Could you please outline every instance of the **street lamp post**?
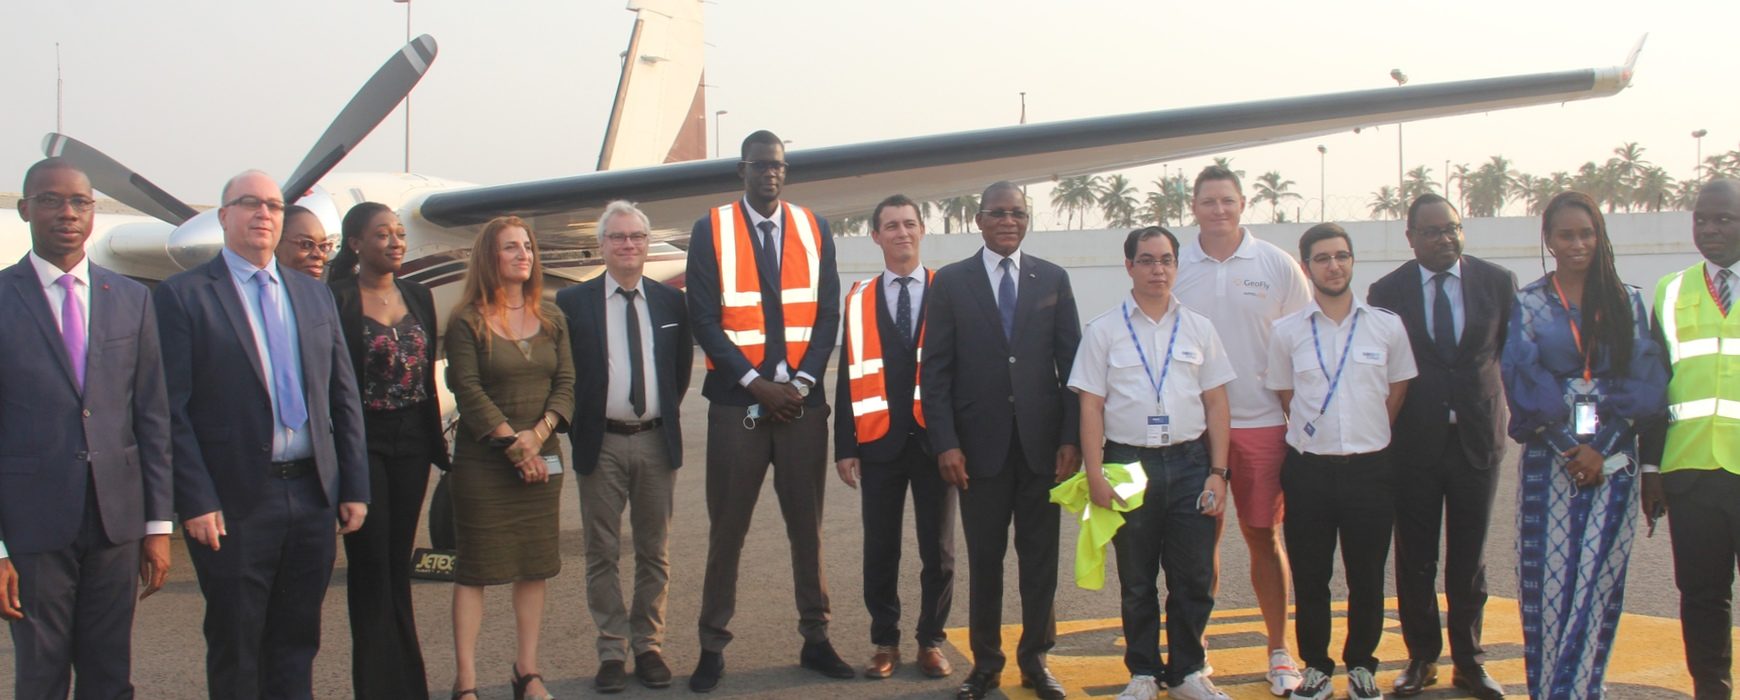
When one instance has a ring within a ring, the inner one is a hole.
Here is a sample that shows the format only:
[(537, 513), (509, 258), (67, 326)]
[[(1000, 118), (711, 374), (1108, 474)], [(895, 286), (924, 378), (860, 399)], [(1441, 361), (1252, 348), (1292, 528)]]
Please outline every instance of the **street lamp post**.
[[(409, 162), (411, 135), (411, 96), (407, 93), (404, 99), (404, 153), (403, 168), (406, 173), (410, 173)], [(396, 3), (405, 4), (405, 43), (409, 45), (411, 38), (411, 0), (392, 0)]]
[(715, 158), (720, 157), (720, 117), (728, 113), (728, 110), (717, 110), (714, 115), (715, 127), (715, 138), (714, 142)]
[(1695, 167), (1695, 176), (1700, 183), (1704, 178), (1703, 167), (1704, 169), (1703, 160), (1701, 154), (1701, 139), (1708, 134), (1707, 129), (1698, 129), (1690, 133), (1697, 145)]
[(1325, 209), (1326, 175), (1326, 146), (1320, 144), (1316, 147), (1320, 155), (1320, 194), (1319, 198), (1320, 208), (1320, 213), (1319, 218), (1320, 222), (1326, 221)]
[[(1404, 188), (1404, 168), (1402, 123), (1398, 122), (1397, 134), (1398, 138), (1398, 179), (1397, 198), (1401, 199)], [(1389, 76), (1397, 83), (1399, 88), (1408, 82), (1408, 76), (1398, 68), (1390, 70)]]

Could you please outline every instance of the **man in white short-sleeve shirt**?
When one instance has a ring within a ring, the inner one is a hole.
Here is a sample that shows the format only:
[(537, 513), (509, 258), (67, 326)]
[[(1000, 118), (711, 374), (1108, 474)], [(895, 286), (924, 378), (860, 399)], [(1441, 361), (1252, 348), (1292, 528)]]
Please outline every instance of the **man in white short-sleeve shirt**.
[(1285, 420), (1279, 400), (1262, 386), (1272, 321), (1305, 307), (1312, 296), (1297, 263), (1286, 251), (1259, 239), (1239, 225), (1246, 204), (1237, 174), (1217, 164), (1204, 169), (1196, 179), (1191, 210), (1202, 232), (1181, 250), (1176, 295), (1185, 304), (1210, 319), (1224, 343), (1238, 376), (1227, 386), (1232, 420), (1228, 463), (1240, 528), (1249, 553), (1252, 585), (1263, 615), (1270, 653), (1268, 678), (1271, 693), (1281, 697), (1298, 685), (1300, 678), (1285, 643), (1288, 581), (1286, 556), (1276, 529), (1284, 512), (1279, 476), (1284, 453)]

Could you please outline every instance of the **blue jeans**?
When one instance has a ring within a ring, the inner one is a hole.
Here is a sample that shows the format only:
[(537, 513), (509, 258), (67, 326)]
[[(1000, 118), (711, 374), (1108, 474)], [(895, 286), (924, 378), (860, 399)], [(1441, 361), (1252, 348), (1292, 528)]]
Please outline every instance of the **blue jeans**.
[[(1199, 512), (1197, 504), (1210, 468), (1206, 441), (1198, 440), (1162, 448), (1140, 448), (1109, 442), (1105, 444), (1104, 463), (1140, 462), (1149, 479), (1142, 506), (1124, 514), (1125, 522), (1113, 538), (1122, 602), (1122, 622), (1127, 645), (1125, 663), (1132, 675), (1150, 675), (1174, 685), (1187, 676), (1204, 668), (1203, 635), (1214, 605), (1213, 587), (1216, 520)], [(1165, 621), (1170, 664), (1163, 659), (1158, 645), (1161, 622), (1157, 580), (1163, 568), (1166, 582)]]

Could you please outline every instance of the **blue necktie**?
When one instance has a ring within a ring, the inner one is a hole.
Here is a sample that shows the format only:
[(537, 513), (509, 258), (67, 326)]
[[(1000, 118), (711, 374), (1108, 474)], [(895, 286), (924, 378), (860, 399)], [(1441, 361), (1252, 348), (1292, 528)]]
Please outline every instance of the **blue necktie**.
[[(1718, 300), (1721, 311), (1724, 316), (1728, 315), (1732, 302), (1732, 293), (1731, 280), (1733, 273), (1727, 269), (1723, 269), (1717, 274), (1718, 284)], [(72, 298), (69, 291), (69, 299)]]
[(260, 270), (253, 277), (258, 287), (262, 321), (272, 365), (272, 380), (280, 421), (283, 425), (292, 429), (300, 429), (307, 421), (308, 416), (302, 389), (294, 371), (294, 350), (290, 345), (288, 331), (284, 324), (274, 286), (276, 282), (266, 270)]
[(1016, 290), (1014, 280), (1014, 268), (1011, 260), (1005, 256), (999, 264), (1002, 276), (998, 289), (998, 309), (1006, 339), (1012, 339), (1012, 330), (1015, 316), (1016, 296)]
[(909, 287), (914, 278), (902, 276), (895, 280), (900, 286), (897, 298), (897, 311), (895, 320), (898, 332), (906, 347), (912, 347), (913, 343), (912, 330), (912, 321), (911, 298)]
[(1433, 308), (1433, 337), (1437, 351), (1445, 362), (1451, 362), (1455, 358), (1457, 342), (1455, 337), (1453, 311), (1446, 292), (1446, 284), (1450, 274), (1446, 272), (1438, 272), (1433, 279), (1435, 286), (1435, 296)]

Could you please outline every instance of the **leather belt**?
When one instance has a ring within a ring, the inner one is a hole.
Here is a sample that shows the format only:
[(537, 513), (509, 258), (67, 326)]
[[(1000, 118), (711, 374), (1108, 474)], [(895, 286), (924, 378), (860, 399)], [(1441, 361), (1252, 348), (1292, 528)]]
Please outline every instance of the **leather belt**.
[(625, 435), (632, 435), (651, 430), (662, 426), (662, 418), (655, 418), (642, 422), (630, 421), (606, 420), (606, 431), (614, 434)]
[(274, 462), (270, 463), (268, 474), (274, 478), (285, 480), (294, 480), (316, 472), (316, 464), (314, 458), (305, 458), (297, 460), (282, 462)]

